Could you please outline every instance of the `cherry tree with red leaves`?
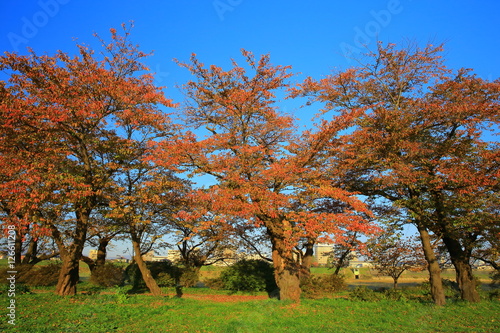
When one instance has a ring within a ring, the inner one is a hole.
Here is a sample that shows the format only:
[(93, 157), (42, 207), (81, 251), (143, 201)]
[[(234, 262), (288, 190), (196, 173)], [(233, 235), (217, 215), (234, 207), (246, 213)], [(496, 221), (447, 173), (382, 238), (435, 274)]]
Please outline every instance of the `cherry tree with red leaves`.
[[(300, 266), (294, 254), (294, 248), (301, 239), (310, 238), (341, 236), (345, 230), (357, 230), (365, 234), (374, 230), (366, 219), (369, 213), (364, 204), (352, 193), (344, 190), (323, 174), (324, 148), (335, 143), (334, 137), (345, 126), (342, 121), (328, 124), (329, 131), (297, 133), (294, 118), (278, 110), (275, 91), (285, 91), (288, 85), (290, 67), (273, 66), (268, 55), (261, 56), (258, 60), (249, 51), (241, 51), (249, 68), (240, 67), (234, 60), (232, 69), (226, 71), (215, 65), (206, 67), (193, 55), (190, 63), (178, 63), (189, 71), (196, 78), (183, 86), (188, 100), (184, 107), (186, 125), (205, 132), (205, 136), (188, 133), (176, 142), (166, 141), (160, 147), (156, 162), (176, 161), (194, 175), (209, 175), (217, 180), (217, 184), (199, 192), (199, 199), (211, 203), (211, 213), (238, 217), (257, 228), (264, 227), (271, 242), (275, 276), (280, 292), (280, 298), (298, 301), (300, 296), (299, 278)], [(312, 201), (330, 198), (347, 203), (342, 212), (334, 213), (294, 208), (309, 206)]]

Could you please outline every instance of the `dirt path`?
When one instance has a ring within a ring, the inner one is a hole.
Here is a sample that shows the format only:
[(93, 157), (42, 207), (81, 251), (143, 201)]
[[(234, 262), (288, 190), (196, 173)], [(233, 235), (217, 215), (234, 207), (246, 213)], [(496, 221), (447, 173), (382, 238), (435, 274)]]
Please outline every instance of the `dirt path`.
[(205, 300), (215, 302), (228, 302), (230, 303), (243, 302), (269, 299), (269, 295), (207, 295), (187, 294), (183, 294), (183, 298), (202, 300)]

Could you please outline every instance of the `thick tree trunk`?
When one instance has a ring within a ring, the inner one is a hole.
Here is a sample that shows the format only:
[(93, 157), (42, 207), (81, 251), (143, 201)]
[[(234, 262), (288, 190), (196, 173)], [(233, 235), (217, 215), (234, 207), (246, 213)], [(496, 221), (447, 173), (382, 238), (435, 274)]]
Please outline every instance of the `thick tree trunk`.
[(79, 281), (79, 262), (82, 256), (82, 252), (84, 247), (88, 225), (88, 219), (92, 209), (76, 209), (76, 218), (77, 222), (73, 238), (73, 242), (70, 246), (65, 246), (61, 233), (55, 226), (51, 225), (52, 235), (58, 247), (61, 258), (63, 262), (56, 288), (56, 294), (62, 296), (71, 295), (75, 295), (77, 291), (77, 285)]
[(430, 236), (426, 228), (420, 225), (416, 225), (419, 232), (424, 254), (425, 258), (427, 262), (427, 266), (429, 274), (429, 279), (431, 291), (431, 295), (435, 304), (441, 306), (446, 303), (444, 291), (442, 283), (441, 274), (441, 269), (438, 262), (434, 252), (432, 248)]
[(447, 235), (443, 236), (443, 241), (450, 255), (451, 260), (456, 270), (456, 279), (461, 295), (461, 299), (472, 302), (479, 302), (480, 298), (476, 288), (476, 284), (472, 272), (472, 268), (470, 264), (470, 256), (462, 247), (459, 241)]
[(136, 264), (137, 264), (146, 285), (150, 291), (154, 296), (159, 296), (163, 293), (161, 290), (152, 276), (152, 275), (141, 255), (140, 242), (137, 236), (132, 235), (132, 241), (134, 253), (134, 260)]
[(272, 239), (273, 248), (272, 251), (272, 256), (274, 268), (275, 279), (279, 289), (280, 300), (291, 300), (295, 302), (299, 302), (301, 293), (299, 276), (300, 266), (293, 257), (293, 253), (291, 250), (287, 249), (282, 239)]
[(77, 284), (79, 281), (79, 258), (75, 260), (75, 255), (68, 255), (62, 258), (63, 262), (59, 276), (58, 282), (56, 288), (56, 294), (62, 296), (71, 295), (75, 295), (77, 291)]
[(300, 268), (300, 279), (308, 279), (310, 276), (310, 269), (312, 265), (314, 259), (313, 254), (314, 256), (314, 243), (310, 242), (306, 243), (306, 247), (304, 255), (302, 256), (302, 260)]

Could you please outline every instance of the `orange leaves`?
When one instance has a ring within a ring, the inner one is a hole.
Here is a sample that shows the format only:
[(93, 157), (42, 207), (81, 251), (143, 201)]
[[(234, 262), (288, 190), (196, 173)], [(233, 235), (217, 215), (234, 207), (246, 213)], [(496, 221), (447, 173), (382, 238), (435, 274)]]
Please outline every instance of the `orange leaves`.
[[(82, 232), (88, 227), (89, 215), (97, 209), (112, 203), (113, 211), (105, 213), (118, 220), (134, 214), (132, 207), (125, 204), (126, 200), (133, 201), (131, 197), (115, 198), (119, 194), (124, 194), (124, 187), (119, 185), (127, 173), (148, 165), (141, 159), (150, 153), (146, 141), (172, 135), (176, 130), (160, 106), (173, 106), (160, 89), (154, 86), (152, 75), (139, 75), (135, 73), (146, 68), (140, 63), (146, 55), (128, 41), (129, 31), (124, 28), (124, 36), (111, 29), (111, 43), (102, 42), (105, 49), (104, 58), (97, 59), (93, 50), (85, 46), (78, 45), (79, 55), (73, 57), (61, 52), (51, 56), (39, 56), (33, 51), (27, 57), (9, 53), (0, 57), (0, 67), (12, 72), (8, 82), (1, 87), (2, 101), (0, 108), (2, 122), (0, 137), (0, 167), (4, 167), (0, 174), (4, 186), (0, 186), (0, 198), (3, 208), (8, 209), (10, 214), (23, 214), (29, 216), (31, 223), (37, 220), (57, 228), (63, 225), (69, 236), (73, 233), (67, 225), (78, 226), (74, 231)], [(160, 200), (141, 188), (135, 195), (143, 196), (144, 205)], [(151, 220), (147, 213), (141, 221), (145, 223)], [(76, 217), (76, 222), (67, 216)]]
[[(213, 65), (206, 68), (193, 54), (190, 64), (178, 63), (193, 73), (196, 80), (188, 82), (184, 87), (190, 100), (185, 106), (186, 124), (207, 130), (207, 137), (202, 140), (190, 135), (175, 142), (167, 141), (159, 145), (154, 160), (165, 166), (173, 159), (183, 165), (185, 169), (196, 174), (208, 174), (216, 178), (218, 185), (198, 192), (197, 197), (199, 201), (207, 203), (207, 211), (216, 215), (233, 216), (253, 222), (256, 226), (263, 225), (274, 235), (288, 239), (287, 244), (291, 247), (295, 246), (301, 237), (315, 237), (327, 233), (340, 233), (347, 228), (369, 231), (364, 225), (368, 222), (360, 216), (369, 213), (365, 206), (350, 193), (332, 186), (332, 180), (322, 173), (328, 162), (329, 150), (336, 135), (353, 121), (354, 115), (339, 118), (337, 122), (324, 123), (324, 128), (313, 134), (306, 132), (297, 135), (293, 118), (275, 108), (275, 92), (288, 88), (289, 67), (274, 66), (270, 64), (269, 56), (265, 55), (256, 60), (251, 53), (243, 50), (249, 69), (241, 67), (233, 59), (233, 68), (227, 71)], [(345, 202), (347, 209), (343, 212), (320, 212), (316, 210), (316, 202), (326, 197)]]
[[(498, 153), (498, 145), (485, 142), (484, 129), (498, 128), (498, 118), (500, 103), (498, 82), (488, 82), (477, 78), (466, 70), (460, 70), (455, 73), (444, 67), (440, 53), (443, 48), (431, 46), (420, 48), (411, 45), (398, 50), (394, 45), (384, 46), (380, 44), (376, 52), (369, 54), (367, 62), (360, 62), (361, 67), (332, 75), (320, 81), (308, 79), (292, 92), (297, 96), (311, 96), (311, 100), (325, 103), (325, 110), (338, 111), (341, 116), (334, 116), (335, 121), (348, 113), (353, 119), (345, 123), (346, 127), (351, 126), (351, 131), (344, 136), (335, 151), (338, 156), (332, 161), (336, 164), (340, 179), (344, 178), (346, 188), (358, 191), (373, 198), (384, 198), (392, 202), (396, 208), (409, 211), (421, 220), (436, 222), (432, 225), (437, 234), (444, 225), (461, 228), (465, 225), (480, 225), (479, 218), (472, 218), (469, 212), (475, 212), (483, 217), (498, 201), (494, 194), (498, 183), (498, 163), (490, 163)], [(470, 218), (470, 223), (457, 222)]]

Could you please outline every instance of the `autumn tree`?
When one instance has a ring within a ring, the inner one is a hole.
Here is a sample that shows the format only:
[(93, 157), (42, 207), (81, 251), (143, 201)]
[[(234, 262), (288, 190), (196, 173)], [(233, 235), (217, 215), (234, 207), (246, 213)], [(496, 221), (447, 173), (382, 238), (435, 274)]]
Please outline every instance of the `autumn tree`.
[[(324, 146), (330, 144), (338, 131), (344, 127), (342, 122), (330, 123), (330, 133), (305, 132), (301, 135), (296, 132), (293, 118), (278, 110), (275, 99), (275, 91), (284, 92), (290, 78), (289, 67), (271, 65), (268, 55), (261, 56), (257, 61), (250, 52), (242, 51), (248, 66), (248, 70), (234, 62), (231, 70), (225, 71), (214, 64), (207, 68), (193, 55), (190, 63), (178, 63), (190, 71), (195, 79), (185, 84), (184, 91), (188, 99), (184, 109), (186, 124), (197, 130), (199, 134), (187, 133), (184, 139), (176, 143), (164, 142), (157, 161), (178, 159), (190, 173), (210, 175), (217, 180), (217, 185), (201, 191), (199, 196), (212, 204), (213, 213), (240, 217), (255, 227), (264, 227), (270, 240), (276, 281), (280, 291), (280, 298), (298, 301), (300, 296), (299, 277), (300, 267), (292, 253), (299, 240), (307, 237), (316, 238), (328, 234), (340, 234), (342, 228), (370, 232), (370, 227), (357, 211), (367, 212), (363, 204), (351, 193), (334, 186), (330, 180), (322, 177), (318, 164)], [(293, 207), (299, 200), (324, 198), (329, 197), (348, 203), (346, 209), (340, 214), (309, 211), (294, 211)]]
[(334, 245), (332, 251), (324, 255), (328, 255), (328, 266), (334, 269), (333, 275), (339, 275), (341, 269), (349, 266), (349, 261), (354, 259), (357, 252), (359, 252), (361, 242), (358, 238), (358, 232), (349, 232), (346, 239)]
[[(126, 153), (120, 156), (122, 168), (120, 175), (114, 181), (115, 186), (109, 197), (105, 218), (112, 220), (112, 224), (124, 232), (131, 241), (133, 249), (133, 262), (137, 264), (147, 288), (155, 295), (160, 295), (161, 291), (145, 262), (143, 255), (153, 250), (160, 245), (162, 237), (167, 233), (175, 215), (183, 208), (186, 202), (183, 197), (187, 195), (189, 188), (189, 182), (178, 177), (169, 169), (150, 162), (151, 152), (155, 150), (156, 140), (175, 135), (178, 127), (171, 125), (161, 131), (141, 127), (134, 123), (128, 123), (122, 125), (123, 137), (132, 143), (127, 149)], [(165, 119), (164, 125), (168, 124)]]
[(474, 248), (477, 237), (491, 226), (496, 214), (488, 210), (488, 203), (498, 186), (498, 144), (487, 141), (486, 130), (498, 126), (499, 81), (491, 82), (480, 79), (466, 70), (453, 71), (445, 67), (441, 56), (442, 46), (429, 46), (421, 48), (411, 45), (401, 49), (392, 44), (385, 46), (379, 44), (376, 52), (369, 53), (366, 59), (360, 59), (358, 67), (335, 73), (319, 81), (308, 79), (296, 90), (295, 94), (312, 96), (312, 100), (325, 103), (324, 112), (335, 111), (342, 115), (354, 115), (351, 132), (344, 136), (343, 152), (338, 163), (344, 167), (346, 177), (351, 179), (347, 188), (387, 202), (402, 211), (410, 222), (417, 226), (429, 269), (432, 294), (436, 304), (444, 304), (439, 267), (431, 246), (430, 232), (443, 239), (457, 273), (457, 279), (463, 300), (480, 301), (473, 280), (470, 262), (470, 250)]
[[(226, 260), (236, 260), (238, 246), (237, 237), (232, 223), (221, 223), (218, 216), (210, 214), (194, 218), (187, 216), (188, 212), (182, 211), (183, 214), (178, 214), (176, 218), (172, 220), (168, 227), (171, 240), (169, 247), (177, 248), (179, 255), (178, 263), (182, 265), (186, 270), (190, 270), (197, 275), (202, 267), (211, 265)], [(190, 208), (187, 204), (186, 210)]]
[[(33, 124), (36, 120), (32, 117), (25, 117), (21, 114), (14, 114), (18, 110), (23, 110), (26, 106), (27, 101), (19, 98), (8, 83), (0, 80), (0, 119), (1, 123), (0, 130), (0, 213), (2, 225), (4, 229), (8, 226), (15, 226), (15, 262), (19, 265), (22, 261), (37, 262), (39, 258), (37, 252), (41, 248), (39, 240), (46, 236), (51, 235), (49, 231), (40, 224), (37, 216), (38, 207), (45, 197), (41, 192), (43, 185), (42, 180), (50, 167), (54, 154), (47, 153), (45, 135), (37, 131)], [(22, 127), (24, 132), (19, 132)], [(20, 259), (25, 255), (25, 260)]]
[[(9, 82), (2, 82), (3, 93), (8, 96), (2, 102), (2, 126), (17, 135), (17, 146), (9, 150), (9, 155), (1, 155), (1, 165), (8, 168), (10, 179), (2, 188), (2, 196), (8, 187), (16, 189), (15, 211), (34, 218), (49, 231), (57, 245), (63, 263), (56, 291), (58, 295), (71, 295), (76, 293), (76, 286), (79, 279), (78, 269), (92, 214), (97, 207), (108, 204), (108, 193), (113, 191), (116, 177), (122, 170), (122, 161), (129, 159), (130, 149), (134, 142), (121, 136), (120, 129), (125, 123), (145, 130), (164, 132), (167, 125), (165, 115), (158, 109), (158, 105), (171, 106), (170, 102), (154, 84), (150, 74), (138, 74), (147, 69), (141, 62), (146, 55), (129, 42), (129, 30), (124, 25), (124, 35), (119, 35), (113, 28), (111, 32), (112, 42), (103, 44), (104, 51), (100, 61), (94, 51), (83, 45), (78, 45), (79, 54), (75, 57), (59, 51), (55, 56), (40, 56), (31, 50), (27, 56), (10, 53), (0, 56), (0, 69), (8, 72)], [(32, 191), (26, 190), (28, 182)], [(37, 151), (32, 151), (31, 146), (37, 147)]]
[(381, 236), (370, 240), (367, 245), (367, 252), (369, 260), (374, 263), (374, 267), (380, 275), (390, 276), (394, 282), (394, 290), (398, 285), (398, 281), (401, 275), (407, 270), (414, 271), (420, 271), (425, 269), (426, 262), (423, 255), (421, 244), (418, 244), (416, 239), (409, 237), (404, 237), (401, 233), (390, 228), (387, 228), (381, 235)]
[(498, 228), (490, 234), (485, 235), (479, 242), (480, 246), (479, 246), (473, 250), (472, 256), (477, 262), (485, 264), (491, 266), (496, 272), (494, 275), (498, 276), (497, 281), (500, 277), (500, 243), (499, 236), (500, 232)]
[(97, 249), (96, 258), (94, 259), (82, 255), (81, 260), (87, 264), (92, 276), (97, 269), (105, 265), (108, 248), (112, 240), (123, 240), (124, 236), (125, 228), (114, 220), (107, 217), (110, 207), (100, 207), (91, 217), (91, 222), (89, 227), (88, 236), (86, 241), (87, 245)]

